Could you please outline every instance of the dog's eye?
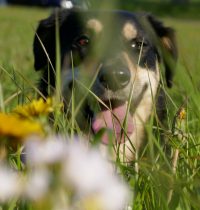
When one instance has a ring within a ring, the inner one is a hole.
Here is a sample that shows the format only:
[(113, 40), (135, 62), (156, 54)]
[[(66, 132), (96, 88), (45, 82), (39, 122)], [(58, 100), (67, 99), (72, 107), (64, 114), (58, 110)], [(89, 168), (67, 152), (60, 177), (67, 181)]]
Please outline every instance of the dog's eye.
[(89, 38), (86, 36), (84, 35), (82, 36), (77, 39), (76, 38), (75, 45), (81, 47), (86, 47), (89, 43)]
[(134, 40), (131, 41), (131, 48), (135, 49), (140, 50), (146, 47), (147, 47), (148, 44), (143, 40), (144, 41), (139, 41), (134, 39)]

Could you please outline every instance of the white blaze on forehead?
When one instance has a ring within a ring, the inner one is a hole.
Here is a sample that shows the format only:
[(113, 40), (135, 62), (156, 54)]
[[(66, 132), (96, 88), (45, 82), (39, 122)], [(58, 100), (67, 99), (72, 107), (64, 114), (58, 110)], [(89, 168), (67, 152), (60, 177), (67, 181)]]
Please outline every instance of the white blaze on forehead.
[(102, 23), (98, 20), (96, 19), (90, 19), (87, 23), (87, 27), (94, 30), (97, 34), (98, 33), (102, 31), (103, 27)]
[(136, 38), (137, 34), (137, 30), (133, 23), (129, 22), (130, 23), (126, 23), (123, 28), (123, 31), (122, 32), (125, 38), (129, 40), (135, 38)]

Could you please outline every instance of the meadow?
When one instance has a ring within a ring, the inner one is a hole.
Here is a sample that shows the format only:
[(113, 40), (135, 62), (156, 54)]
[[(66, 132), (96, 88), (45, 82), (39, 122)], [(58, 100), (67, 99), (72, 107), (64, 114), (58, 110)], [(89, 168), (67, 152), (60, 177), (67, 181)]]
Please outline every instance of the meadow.
[[(200, 93), (200, 78), (199, 74), (200, 66), (200, 19), (189, 18), (189, 17), (182, 19), (165, 15), (161, 18), (166, 24), (174, 27), (176, 31), (179, 51), (179, 58), (177, 66), (174, 73), (174, 84), (172, 89), (165, 88), (167, 96), (167, 128), (155, 128), (152, 119), (146, 127), (148, 135), (148, 142), (142, 155), (130, 166), (123, 165), (117, 162), (116, 163), (123, 178), (127, 182), (131, 192), (131, 201), (126, 209), (140, 210), (144, 209), (149, 210), (165, 209), (188, 210), (192, 209), (196, 210), (200, 209)], [(0, 112), (9, 113), (19, 105), (30, 103), (37, 96), (37, 81), (41, 72), (35, 72), (33, 66), (33, 59), (32, 46), (35, 29), (39, 20), (48, 16), (50, 9), (18, 7), (9, 7), (7, 8), (0, 8)], [(61, 189), (57, 186), (62, 185), (59, 179), (59, 167), (57, 163), (50, 166), (51, 174), (54, 178), (53, 184), (51, 184), (51, 192), (45, 192), (43, 198), (38, 200), (34, 193), (29, 193), (28, 199), (24, 194), (20, 200), (18, 195), (8, 199), (4, 198), (1, 190), (1, 179), (0, 181), (0, 209), (17, 209), (21, 210), (30, 209), (38, 210), (43, 209), (68, 209), (103, 210), (93, 196), (83, 199), (74, 205), (70, 199), (74, 200), (72, 186), (67, 183), (65, 189)], [(30, 171), (20, 160), (21, 147), (6, 142), (10, 139), (1, 136), (1, 129), (0, 132), (0, 140), (4, 143), (0, 143), (0, 163), (6, 160), (6, 163), (23, 175), (32, 171), (38, 167), (30, 165)], [(59, 105), (55, 104), (55, 115), (59, 115), (58, 120), (54, 125), (53, 132), (47, 121), (47, 117), (40, 117), (36, 120), (41, 121), (46, 127), (47, 132), (54, 133), (60, 125), (62, 132), (65, 132), (66, 123), (57, 108)], [(166, 155), (163, 151), (159, 136), (156, 132), (162, 132), (168, 140), (168, 146), (171, 154)], [(37, 150), (42, 161), (50, 163), (39, 152), (44, 145), (38, 145)], [(41, 101), (40, 105), (49, 108), (48, 105)], [(5, 146), (9, 148), (5, 155), (4, 149), (1, 148)], [(77, 172), (82, 166), (77, 163)], [(139, 165), (139, 173), (136, 169), (135, 165)], [(36, 188), (36, 195), (40, 190), (40, 188)], [(55, 199), (57, 199), (56, 205), (52, 204)], [(114, 190), (121, 190), (120, 186)], [(36, 163), (40, 160), (33, 159)], [(67, 200), (62, 196), (68, 196)], [(83, 183), (85, 177), (83, 172)], [(62, 207), (66, 205), (71, 208)], [(0, 170), (0, 179), (2, 178)], [(74, 121), (69, 124), (73, 125)]]

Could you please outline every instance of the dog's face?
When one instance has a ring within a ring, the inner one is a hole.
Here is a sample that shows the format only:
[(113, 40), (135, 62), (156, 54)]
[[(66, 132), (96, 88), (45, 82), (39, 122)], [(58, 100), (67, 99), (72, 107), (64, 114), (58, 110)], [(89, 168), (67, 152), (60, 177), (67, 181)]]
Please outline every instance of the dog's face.
[[(115, 145), (119, 146), (119, 151), (125, 154), (128, 159), (133, 158), (134, 148), (138, 149), (140, 147), (144, 133), (144, 126), (151, 114), (160, 82), (160, 73), (159, 64), (162, 60), (166, 68), (166, 77), (167, 85), (171, 87), (172, 71), (171, 66), (176, 57), (177, 52), (175, 42), (174, 33), (171, 28), (164, 27), (162, 23), (156, 20), (151, 15), (139, 15), (122, 11), (102, 12), (91, 12), (71, 11), (65, 10), (53, 15), (49, 18), (40, 22), (34, 42), (35, 70), (44, 69), (44, 76), (41, 81), (40, 88), (43, 94), (47, 95), (47, 91), (49, 84), (54, 88), (55, 84), (54, 70), (56, 61), (55, 32), (56, 21), (58, 21), (61, 61), (61, 69), (62, 93), (66, 109), (70, 109), (71, 103), (72, 91), (76, 93), (76, 103), (81, 104), (77, 117), (77, 121), (81, 129), (94, 133), (105, 131), (101, 138), (103, 144), (108, 144), (111, 138)], [(50, 68), (50, 76), (48, 73), (47, 66)], [(108, 135), (111, 130), (113, 135)]]

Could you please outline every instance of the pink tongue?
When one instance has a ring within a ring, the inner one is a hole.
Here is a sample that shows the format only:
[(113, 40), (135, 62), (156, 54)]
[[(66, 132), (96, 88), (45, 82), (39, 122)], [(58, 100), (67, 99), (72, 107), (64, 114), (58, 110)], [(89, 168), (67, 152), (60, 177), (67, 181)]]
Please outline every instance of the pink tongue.
[[(120, 143), (125, 142), (125, 137), (127, 140), (127, 138), (122, 129), (122, 125), (123, 126), (126, 134), (129, 136), (133, 133), (134, 127), (132, 118), (129, 112), (128, 111), (126, 121), (125, 125), (127, 125), (124, 127), (124, 120), (126, 116), (127, 108), (126, 104), (123, 104), (113, 109), (112, 112), (112, 114), (110, 110), (106, 110), (102, 111), (96, 115), (92, 123), (92, 128), (94, 132), (95, 133), (96, 133), (103, 128), (106, 128), (113, 131), (115, 137), (114, 138)], [(102, 143), (107, 144), (109, 143), (109, 137), (108, 133), (105, 132), (103, 135), (102, 139)]]

